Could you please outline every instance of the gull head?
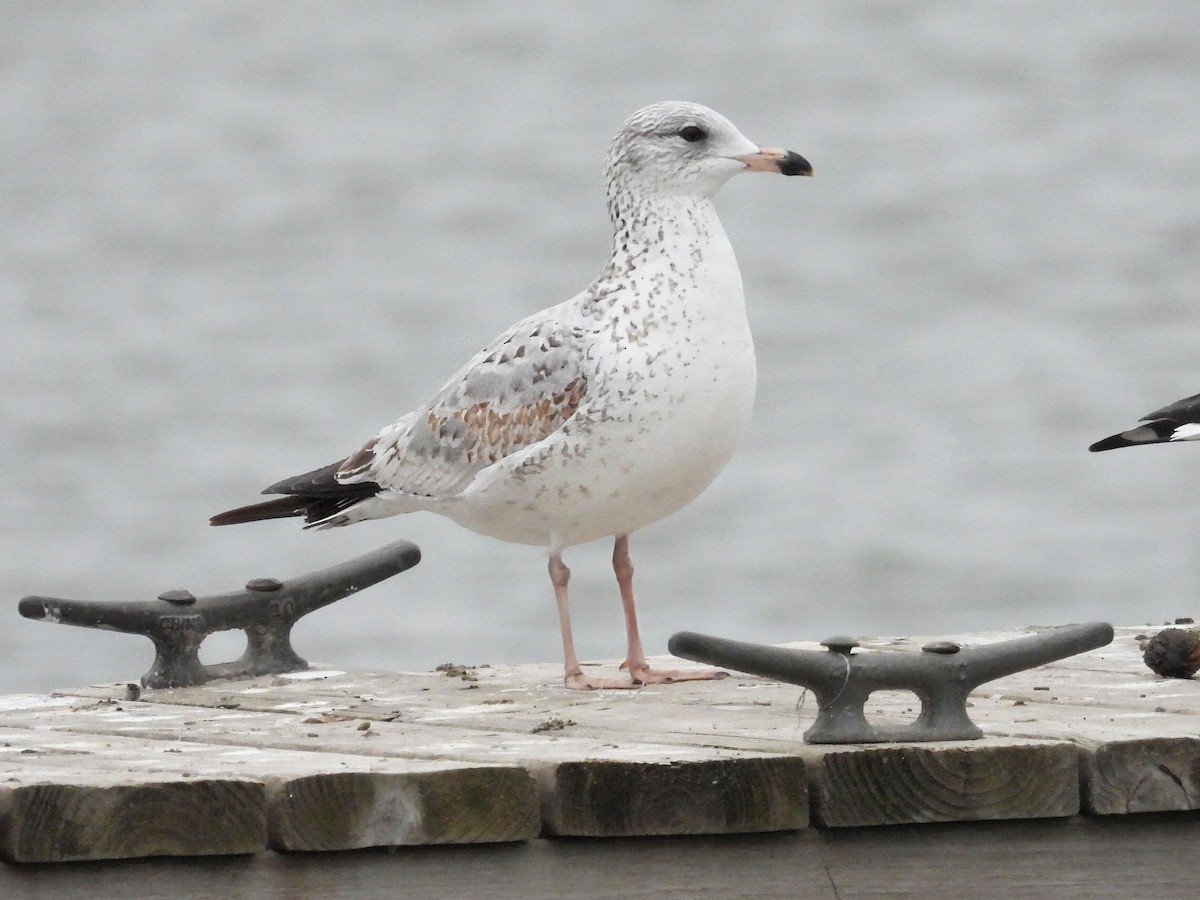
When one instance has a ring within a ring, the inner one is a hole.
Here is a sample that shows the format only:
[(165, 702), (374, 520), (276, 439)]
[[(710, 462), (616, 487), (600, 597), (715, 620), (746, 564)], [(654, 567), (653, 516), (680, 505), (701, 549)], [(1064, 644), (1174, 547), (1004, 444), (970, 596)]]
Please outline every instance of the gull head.
[(631, 189), (669, 194), (712, 197), (728, 179), (742, 171), (762, 171), (790, 175), (812, 175), (812, 168), (804, 158), (793, 152), (771, 147), (762, 147), (747, 139), (728, 119), (711, 109), (698, 104), (680, 101), (667, 101), (644, 107), (625, 120), (612, 142), (605, 159), (605, 170), (610, 189)]

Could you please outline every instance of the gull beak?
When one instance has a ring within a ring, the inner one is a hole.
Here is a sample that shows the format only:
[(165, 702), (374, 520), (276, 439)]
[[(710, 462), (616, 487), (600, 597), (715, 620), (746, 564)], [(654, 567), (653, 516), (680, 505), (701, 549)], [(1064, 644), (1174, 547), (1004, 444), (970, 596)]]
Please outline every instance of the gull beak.
[(810, 176), (814, 173), (811, 166), (802, 156), (794, 152), (778, 148), (766, 147), (760, 147), (757, 153), (736, 157), (736, 160), (743, 163), (748, 171), (774, 172), (789, 176), (799, 175)]

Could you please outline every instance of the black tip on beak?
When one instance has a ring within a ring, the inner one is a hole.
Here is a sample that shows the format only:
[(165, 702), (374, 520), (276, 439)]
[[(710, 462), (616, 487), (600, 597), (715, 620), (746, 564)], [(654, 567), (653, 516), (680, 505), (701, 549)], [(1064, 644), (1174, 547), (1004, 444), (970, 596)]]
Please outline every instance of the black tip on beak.
[(812, 167), (806, 159), (794, 152), (788, 151), (784, 157), (778, 162), (779, 170), (785, 176), (810, 176), (814, 173)]

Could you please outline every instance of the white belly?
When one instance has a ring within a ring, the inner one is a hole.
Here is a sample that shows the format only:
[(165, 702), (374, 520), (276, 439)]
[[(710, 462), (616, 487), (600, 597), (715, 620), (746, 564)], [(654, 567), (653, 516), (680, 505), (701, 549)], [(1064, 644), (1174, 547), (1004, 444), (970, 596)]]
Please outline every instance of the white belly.
[[(749, 330), (742, 316), (739, 327), (724, 330), (708, 341), (678, 342), (659, 348), (640, 346), (623, 352), (593, 398), (550, 439), (484, 470), (460, 496), (437, 510), (472, 530), (511, 542), (562, 547), (635, 531), (680, 509), (703, 491), (729, 461), (749, 419), (755, 390), (755, 359)], [(658, 356), (648, 368), (645, 353)]]

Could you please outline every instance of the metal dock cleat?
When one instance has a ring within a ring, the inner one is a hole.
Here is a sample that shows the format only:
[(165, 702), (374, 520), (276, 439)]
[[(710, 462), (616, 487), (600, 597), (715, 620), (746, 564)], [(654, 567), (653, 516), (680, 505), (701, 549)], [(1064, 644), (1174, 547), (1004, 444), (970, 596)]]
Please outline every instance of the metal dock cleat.
[[(803, 735), (807, 743), (857, 743), (980, 739), (984, 732), (970, 720), (966, 708), (967, 697), (979, 684), (1106, 645), (1113, 639), (1113, 628), (1108, 622), (1058, 627), (1029, 637), (965, 648), (951, 641), (934, 641), (923, 646), (921, 653), (880, 651), (854, 652), (858, 644), (852, 637), (833, 637), (822, 642), (825, 651), (795, 649), (742, 642), (688, 632), (677, 633), (669, 640), (668, 649), (675, 656), (807, 687), (816, 694), (819, 708), (816, 721)], [(865, 717), (864, 707), (871, 693), (882, 690), (907, 690), (918, 696), (922, 709), (916, 721), (904, 726), (873, 726)]]
[[(157, 653), (151, 669), (140, 679), (143, 687), (164, 688), (195, 685), (218, 679), (248, 677), (307, 669), (308, 663), (293, 650), (290, 638), (292, 627), (303, 616), (412, 567), (420, 561), (420, 549), (413, 543), (401, 540), (342, 563), (283, 582), (272, 578), (256, 578), (247, 583), (244, 590), (199, 597), (186, 590), (169, 590), (148, 601), (105, 602), (28, 596), (19, 601), (19, 613), (29, 619), (144, 635), (153, 641)], [(215, 631), (242, 629), (247, 635), (247, 648), (240, 660), (212, 665), (201, 664), (198, 654), (202, 642)]]

